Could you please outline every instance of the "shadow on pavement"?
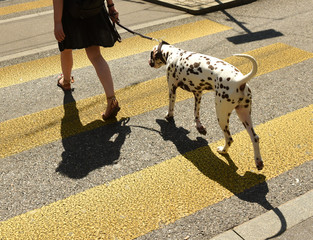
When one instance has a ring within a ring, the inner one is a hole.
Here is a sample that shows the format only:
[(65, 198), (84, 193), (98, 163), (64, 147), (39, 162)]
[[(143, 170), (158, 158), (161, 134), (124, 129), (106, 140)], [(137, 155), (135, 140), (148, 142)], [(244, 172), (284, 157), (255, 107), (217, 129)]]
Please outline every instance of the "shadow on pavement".
[(121, 148), (125, 141), (127, 135), (131, 132), (130, 127), (126, 126), (124, 121), (114, 122), (111, 124), (105, 124), (105, 122), (98, 120), (92, 122), (84, 126), (82, 124), (79, 117), (79, 112), (76, 106), (76, 102), (71, 92), (66, 92), (64, 96), (64, 116), (61, 122), (61, 132), (64, 151), (62, 154), (62, 160), (56, 170), (56, 172), (73, 179), (78, 179), (86, 177), (90, 172), (103, 166), (117, 163), (120, 153)]
[[(267, 239), (275, 238), (285, 232), (287, 227), (285, 218), (279, 209), (274, 208), (265, 197), (269, 191), (265, 175), (255, 173), (248, 171), (242, 176), (237, 173), (238, 168), (228, 154), (218, 156), (214, 154), (208, 145), (208, 142), (199, 136), (196, 141), (191, 140), (187, 135), (189, 131), (181, 127), (177, 128), (174, 122), (170, 123), (164, 120), (157, 119), (156, 121), (160, 126), (161, 129), (160, 134), (164, 140), (173, 142), (176, 146), (178, 151), (198, 168), (204, 175), (218, 183), (238, 197), (241, 200), (249, 202), (257, 203), (267, 210), (273, 210), (280, 220), (281, 224), (281, 230), (274, 236)], [(194, 149), (198, 153), (192, 152), (190, 152)], [(222, 160), (223, 157), (226, 160)]]
[[(228, 21), (234, 22), (236, 24), (243, 30), (247, 33), (244, 34), (231, 37), (228, 37), (227, 40), (235, 44), (241, 44), (254, 41), (258, 41), (266, 39), (278, 37), (283, 36), (283, 34), (273, 29), (269, 29), (256, 32), (254, 32), (250, 31), (244, 24), (246, 23), (241, 22), (234, 17), (225, 10), (224, 9), (220, 11), (228, 17)], [(221, 1), (215, 0), (219, 3)]]
[(252, 32), (245, 34), (240, 35), (231, 37), (228, 37), (227, 40), (235, 44), (241, 44), (254, 41), (258, 41), (271, 38), (283, 36), (283, 34), (274, 30), (275, 29), (270, 29), (261, 31), (256, 32)]

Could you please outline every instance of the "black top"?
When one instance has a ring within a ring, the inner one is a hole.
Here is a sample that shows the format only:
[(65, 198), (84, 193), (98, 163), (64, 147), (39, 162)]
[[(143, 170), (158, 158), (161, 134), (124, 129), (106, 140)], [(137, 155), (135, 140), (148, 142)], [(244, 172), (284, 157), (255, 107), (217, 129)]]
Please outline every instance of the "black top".
[(68, 5), (69, 1), (64, 0), (64, 3), (62, 21), (63, 28), (65, 35), (65, 39), (61, 42), (59, 42), (59, 48), (61, 52), (65, 49), (79, 49), (86, 48), (91, 46), (95, 46), (112, 47), (116, 41), (120, 41), (120, 37), (112, 23), (106, 10), (104, 6), (100, 13), (92, 17), (85, 19), (73, 18), (68, 10)]

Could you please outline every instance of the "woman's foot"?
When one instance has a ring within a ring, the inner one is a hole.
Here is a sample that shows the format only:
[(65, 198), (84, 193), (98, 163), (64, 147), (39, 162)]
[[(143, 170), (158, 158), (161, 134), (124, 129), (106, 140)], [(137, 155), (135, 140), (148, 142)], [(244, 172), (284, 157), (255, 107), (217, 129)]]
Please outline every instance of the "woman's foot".
[(63, 74), (61, 74), (58, 79), (57, 82), (57, 86), (61, 88), (62, 90), (66, 92), (66, 91), (70, 91), (72, 90), (71, 85), (71, 83), (74, 83), (74, 79), (72, 76), (70, 80), (65, 80)]
[(112, 96), (107, 98), (107, 108), (105, 113), (102, 113), (102, 116), (103, 120), (107, 120), (116, 117), (118, 112), (120, 111), (120, 108), (117, 100), (115, 96)]

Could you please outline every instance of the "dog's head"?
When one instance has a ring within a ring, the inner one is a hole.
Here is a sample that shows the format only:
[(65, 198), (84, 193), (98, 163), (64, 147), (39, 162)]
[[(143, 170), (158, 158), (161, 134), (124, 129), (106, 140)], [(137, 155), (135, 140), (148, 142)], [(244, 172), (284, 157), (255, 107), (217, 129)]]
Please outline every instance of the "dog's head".
[(165, 45), (170, 45), (167, 42), (163, 41), (159, 43), (161, 44), (155, 46), (151, 52), (150, 56), (149, 65), (152, 67), (156, 68), (160, 68), (162, 66), (166, 64), (166, 60), (164, 56), (163, 55), (162, 50), (162, 46)]

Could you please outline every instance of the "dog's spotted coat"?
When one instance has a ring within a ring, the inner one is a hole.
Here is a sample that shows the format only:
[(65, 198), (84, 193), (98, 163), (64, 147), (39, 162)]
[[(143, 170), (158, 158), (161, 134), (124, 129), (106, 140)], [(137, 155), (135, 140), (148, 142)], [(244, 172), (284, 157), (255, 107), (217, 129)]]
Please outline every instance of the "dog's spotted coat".
[(225, 145), (218, 148), (219, 153), (225, 154), (233, 141), (229, 129), (229, 118), (234, 108), (250, 136), (254, 149), (254, 155), (256, 166), (260, 171), (263, 167), (263, 162), (260, 154), (259, 145), (259, 138), (254, 131), (251, 118), (251, 110), (252, 96), (250, 88), (246, 83), (257, 73), (257, 64), (254, 58), (248, 55), (241, 54), (236, 56), (248, 58), (252, 62), (253, 67), (250, 73), (244, 75), (234, 66), (220, 59), (205, 55), (182, 50), (166, 43), (162, 42), (152, 50), (149, 63), (151, 67), (158, 68), (164, 65), (167, 67), (167, 78), (169, 90), (169, 110), (166, 118), (168, 121), (173, 120), (174, 114), (174, 108), (176, 96), (176, 89), (179, 87), (194, 94), (195, 100), (195, 106), (194, 111), (196, 126), (197, 130), (202, 134), (206, 134), (206, 130), (200, 122), (199, 113), (202, 94), (204, 90), (208, 90), (215, 91), (215, 103), (218, 122), (224, 133), (225, 139)]

